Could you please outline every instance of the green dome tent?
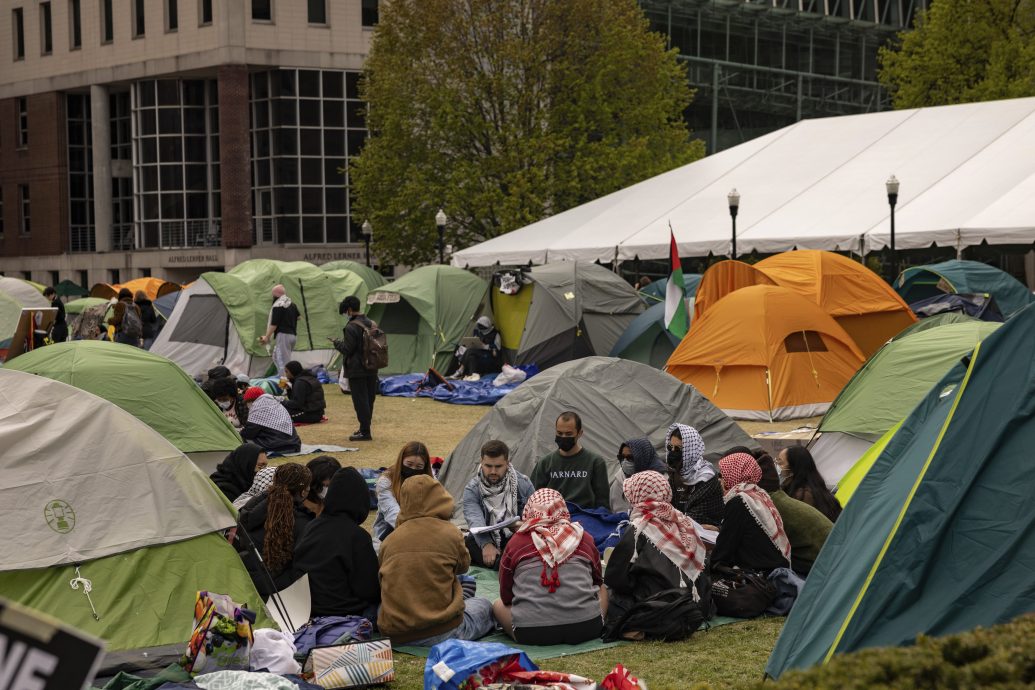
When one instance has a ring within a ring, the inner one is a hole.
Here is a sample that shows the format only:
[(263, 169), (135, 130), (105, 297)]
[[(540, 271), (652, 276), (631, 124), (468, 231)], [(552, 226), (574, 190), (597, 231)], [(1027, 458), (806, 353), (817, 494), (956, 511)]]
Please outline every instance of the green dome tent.
[(84, 297), (67, 302), (65, 306), (66, 316), (76, 316), (83, 313), (86, 309), (103, 304), (110, 304), (110, 299), (91, 297)]
[(363, 280), (369, 291), (385, 285), (388, 281), (379, 273), (375, 270), (358, 262), (347, 260), (338, 260), (326, 263), (319, 266), (320, 269), (326, 271), (336, 271), (343, 270), (351, 272), (357, 275)]
[[(183, 653), (197, 590), (221, 592), (259, 612), (262, 626), (271, 626), (243, 562), (221, 532), (235, 524), (234, 511), (210, 480), (163, 437), (130, 414), (99, 397), (57, 381), (3, 368), (0, 372), (0, 486), (0, 590), (6, 598), (50, 615), (108, 643), (107, 666), (122, 660), (139, 663), (146, 648), (150, 660), (165, 666)], [(90, 581), (95, 618), (82, 588), (73, 589), (69, 583), (78, 576)]]
[(1001, 324), (973, 320), (968, 323), (952, 323), (925, 330), (892, 340), (874, 354), (842, 389), (823, 418), (817, 430), (821, 435), (810, 447), (818, 468), (828, 485), (834, 486), (867, 450), (869, 446), (905, 417), (937, 381), (976, 345), (996, 330)]
[(649, 307), (633, 320), (611, 350), (610, 356), (627, 359), (649, 365), (662, 370), (681, 340), (665, 328), (665, 302), (659, 302)]
[(1031, 414), (1035, 390), (1035, 306), (1029, 306), (975, 347), (972, 356), (954, 366), (927, 394), (910, 414), (867, 473), (830, 534), (785, 625), (766, 667), (767, 674), (778, 677), (789, 669), (824, 663), (834, 655), (871, 647), (909, 644), (918, 635), (938, 636), (1005, 622), (1035, 610), (1035, 580), (1032, 576), (1035, 541), (1035, 480), (1031, 460), (1035, 437), (1035, 415)]
[(461, 338), (470, 334), (473, 321), (484, 307), (488, 284), (474, 274), (462, 269), (446, 266), (433, 265), (415, 269), (396, 280), (370, 292), (366, 301), (371, 305), (367, 315), (384, 330), (388, 337), (389, 364), (379, 372), (385, 375), (426, 371), (431, 365), (444, 373)]
[(908, 268), (900, 274), (894, 284), (895, 289), (908, 304), (944, 293), (967, 294), (988, 294), (992, 296), (1006, 320), (1033, 301), (1032, 293), (1021, 283), (1004, 271), (980, 262), (961, 260), (951, 260), (924, 266)]
[(242, 443), (241, 438), (218, 408), (189, 376), (172, 361), (139, 348), (110, 342), (81, 340), (56, 344), (34, 350), (12, 360), (5, 368), (47, 377), (89, 392), (107, 400), (133, 415), (156, 431), (207, 471), (212, 471), (219, 460)]

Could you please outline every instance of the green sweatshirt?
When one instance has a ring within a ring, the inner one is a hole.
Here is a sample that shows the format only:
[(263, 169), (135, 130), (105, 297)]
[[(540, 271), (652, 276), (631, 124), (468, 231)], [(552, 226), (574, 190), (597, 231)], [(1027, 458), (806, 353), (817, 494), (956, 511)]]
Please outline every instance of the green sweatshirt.
[(566, 500), (585, 508), (603, 507), (610, 510), (610, 489), (606, 462), (599, 456), (583, 448), (579, 453), (569, 457), (562, 457), (556, 450), (540, 459), (533, 469), (530, 478), (536, 489), (549, 488), (557, 490)]

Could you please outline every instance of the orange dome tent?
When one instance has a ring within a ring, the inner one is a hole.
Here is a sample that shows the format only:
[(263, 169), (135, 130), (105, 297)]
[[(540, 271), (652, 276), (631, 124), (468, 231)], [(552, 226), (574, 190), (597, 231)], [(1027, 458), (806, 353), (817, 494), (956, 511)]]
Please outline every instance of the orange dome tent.
[(769, 420), (801, 418), (823, 414), (843, 387), (865, 361), (862, 353), (842, 327), (812, 302), (794, 291), (779, 286), (757, 285), (737, 290), (722, 298), (699, 318), (695, 318), (689, 332), (668, 360), (666, 370), (675, 377), (692, 385), (728, 415), (738, 419)]
[(183, 289), (179, 284), (152, 277), (146, 277), (131, 280), (125, 283), (112, 285), (101, 283), (96, 284), (91, 288), (90, 296), (107, 299), (117, 296), (121, 288), (126, 288), (135, 294), (138, 291), (143, 291), (147, 296), (152, 301), (162, 296)]
[(773, 285), (777, 283), (754, 266), (740, 261), (732, 260), (723, 260), (709, 267), (703, 275), (699, 283), (694, 299), (694, 313), (693, 320), (697, 320), (712, 306), (722, 298), (736, 290), (753, 285)]

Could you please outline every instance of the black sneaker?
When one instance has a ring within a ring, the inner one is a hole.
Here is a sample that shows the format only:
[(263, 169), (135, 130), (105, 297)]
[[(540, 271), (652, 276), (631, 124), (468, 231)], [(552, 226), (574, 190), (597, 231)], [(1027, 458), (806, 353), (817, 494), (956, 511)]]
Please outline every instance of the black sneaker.
[(367, 433), (359, 432), (355, 432), (349, 436), (349, 441), (368, 441), (372, 440), (371, 434)]

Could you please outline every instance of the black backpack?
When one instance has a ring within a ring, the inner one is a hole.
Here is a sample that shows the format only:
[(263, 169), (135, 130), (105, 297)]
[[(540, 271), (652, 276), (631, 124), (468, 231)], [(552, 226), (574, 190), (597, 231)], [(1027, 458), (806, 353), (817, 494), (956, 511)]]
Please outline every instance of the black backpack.
[(691, 588), (682, 587), (661, 591), (643, 600), (632, 603), (620, 617), (607, 623), (602, 634), (603, 641), (614, 641), (623, 639), (623, 634), (633, 632), (642, 633), (646, 640), (677, 641), (688, 639), (702, 625), (708, 616), (708, 598), (695, 603)]
[(712, 598), (717, 615), (741, 618), (753, 618), (763, 614), (776, 597), (777, 591), (775, 586), (762, 574), (746, 570), (718, 567), (713, 570)]

